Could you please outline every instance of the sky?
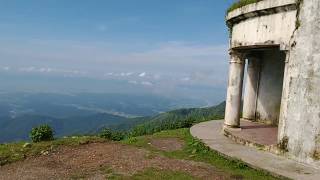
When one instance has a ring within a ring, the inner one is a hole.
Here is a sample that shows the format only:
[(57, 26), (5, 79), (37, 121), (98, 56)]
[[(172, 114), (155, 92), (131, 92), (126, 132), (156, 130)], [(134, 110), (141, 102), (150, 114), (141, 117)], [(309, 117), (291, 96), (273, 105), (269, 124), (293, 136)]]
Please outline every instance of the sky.
[[(234, 0), (27, 0), (0, 0), (0, 73), (26, 75), (41, 76), (78, 77), (100, 79), (120, 79), (132, 84), (138, 84), (145, 87), (154, 86), (153, 90), (159, 87), (170, 86), (171, 89), (183, 85), (211, 87), (221, 89), (225, 88), (226, 84), (228, 65), (227, 57), (228, 41), (228, 33), (224, 19), (226, 10)], [(6, 81), (11, 81), (10, 76)]]

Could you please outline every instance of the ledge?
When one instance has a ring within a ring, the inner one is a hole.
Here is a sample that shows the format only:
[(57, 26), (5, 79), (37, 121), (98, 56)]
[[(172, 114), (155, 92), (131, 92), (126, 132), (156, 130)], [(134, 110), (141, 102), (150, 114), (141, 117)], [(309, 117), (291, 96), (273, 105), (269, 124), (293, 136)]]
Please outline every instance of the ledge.
[(312, 166), (300, 163), (296, 161), (264, 151), (255, 148), (242, 145), (238, 144), (232, 140), (224, 136), (222, 132), (223, 120), (214, 120), (194, 125), (190, 130), (191, 134), (195, 137), (199, 139), (213, 150), (216, 151), (227, 158), (238, 159), (245, 162), (251, 167), (256, 169), (263, 170), (269, 172), (275, 176), (282, 177), (288, 177), (286, 178), (301, 180), (301, 179), (316, 180), (320, 180), (320, 170)]
[(295, 10), (297, 9), (297, 7), (296, 0), (264, 0), (259, 2), (247, 5), (232, 11), (227, 14), (226, 19), (228, 24), (234, 24), (246, 19), (255, 17), (260, 16), (274, 14), (280, 12)]
[(278, 129), (277, 127), (256, 122), (253, 122), (245, 120), (241, 120), (240, 125), (240, 130), (231, 128), (224, 128), (224, 135), (230, 138), (234, 141), (240, 144), (252, 147), (256, 147), (256, 148), (261, 150), (268, 151), (275, 154), (280, 154), (280, 150), (277, 147), (277, 139)]

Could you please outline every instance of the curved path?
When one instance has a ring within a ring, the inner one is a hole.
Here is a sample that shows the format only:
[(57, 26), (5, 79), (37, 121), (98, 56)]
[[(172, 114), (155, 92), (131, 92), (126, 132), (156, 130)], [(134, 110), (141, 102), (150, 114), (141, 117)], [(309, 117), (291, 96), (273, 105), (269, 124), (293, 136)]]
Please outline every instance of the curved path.
[(320, 170), (310, 166), (296, 162), (296, 161), (267, 152), (259, 150), (255, 148), (250, 147), (241, 145), (236, 143), (222, 134), (222, 130), (223, 120), (215, 120), (197, 124), (191, 127), (190, 131), (193, 136), (199, 139), (212, 149), (218, 152), (227, 157), (231, 158), (235, 158), (241, 160), (245, 162), (252, 167), (257, 169), (261, 169), (267, 171), (276, 176), (285, 177), (292, 179), (303, 180), (320, 180)]

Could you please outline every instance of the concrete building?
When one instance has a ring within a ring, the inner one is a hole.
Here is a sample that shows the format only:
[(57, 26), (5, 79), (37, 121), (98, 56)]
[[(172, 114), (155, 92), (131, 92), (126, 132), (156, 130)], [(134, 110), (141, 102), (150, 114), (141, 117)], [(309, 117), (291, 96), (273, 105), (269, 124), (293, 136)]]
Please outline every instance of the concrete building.
[(320, 167), (320, 43), (320, 0), (262, 0), (257, 3), (251, 4), (234, 10), (228, 13), (226, 18), (230, 31), (230, 62), (224, 128), (226, 130), (241, 130), (240, 118), (277, 127), (277, 148), (281, 154), (305, 163)]

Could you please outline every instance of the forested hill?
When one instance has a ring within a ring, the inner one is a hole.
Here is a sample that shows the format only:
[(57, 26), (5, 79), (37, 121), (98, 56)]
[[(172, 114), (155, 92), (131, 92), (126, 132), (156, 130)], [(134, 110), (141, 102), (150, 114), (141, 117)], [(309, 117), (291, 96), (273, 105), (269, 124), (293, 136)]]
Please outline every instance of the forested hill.
[(134, 127), (132, 132), (134, 136), (149, 134), (153, 134), (154, 132), (158, 132), (162, 130), (182, 128), (188, 127), (192, 126), (192, 124), (204, 121), (218, 119), (223, 119), (224, 115), (225, 107), (225, 101), (215, 106), (206, 108), (193, 108), (181, 109), (175, 110), (160, 114), (150, 118), (143, 119), (144, 123), (138, 125)]
[(9, 117), (0, 117), (0, 143), (7, 142), (24, 140), (28, 140), (29, 133), (32, 128), (42, 124), (47, 124), (53, 127), (55, 132), (56, 137), (84, 134), (94, 134), (99, 133), (102, 129), (107, 128), (114, 130), (121, 131), (132, 132), (138, 135), (150, 134), (165, 129), (172, 129), (185, 127), (189, 127), (194, 123), (212, 119), (222, 119), (224, 114), (225, 103), (222, 103), (216, 106), (205, 108), (193, 108), (179, 109), (148, 117), (129, 118), (105, 113), (99, 113), (91, 115), (81, 116), (76, 116), (65, 118), (57, 118), (40, 115), (25, 115), (13, 118)]

